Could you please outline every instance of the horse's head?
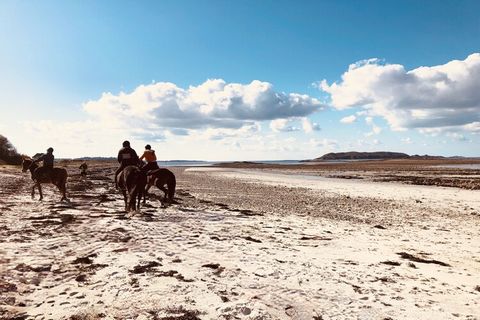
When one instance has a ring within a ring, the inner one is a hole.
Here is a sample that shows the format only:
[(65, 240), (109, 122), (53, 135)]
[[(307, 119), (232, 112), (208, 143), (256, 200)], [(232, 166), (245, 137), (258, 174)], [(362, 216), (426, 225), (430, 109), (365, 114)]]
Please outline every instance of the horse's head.
[(22, 163), (22, 172), (26, 172), (30, 167), (32, 165), (33, 161), (30, 157), (25, 157), (24, 155)]

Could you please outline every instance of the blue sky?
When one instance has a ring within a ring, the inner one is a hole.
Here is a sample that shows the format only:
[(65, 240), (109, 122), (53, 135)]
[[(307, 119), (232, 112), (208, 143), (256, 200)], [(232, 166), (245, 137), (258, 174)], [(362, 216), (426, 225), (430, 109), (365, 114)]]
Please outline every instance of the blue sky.
[[(480, 141), (480, 99), (473, 87), (480, 84), (478, 57), (473, 54), (480, 52), (480, 2), (474, 1), (70, 1), (4, 1), (0, 2), (0, 109), (1, 113), (0, 132), (10, 138), (20, 151), (32, 154), (54, 145), (57, 156), (114, 155), (123, 140), (129, 138), (138, 150), (149, 141), (162, 159), (297, 159), (315, 157), (329, 151), (366, 150), (390, 150), (411, 153), (479, 156), (476, 146)], [(359, 63), (349, 72), (350, 64), (374, 58), (379, 60)], [(175, 102), (165, 91), (167, 87), (175, 92)], [(239, 99), (245, 103), (224, 105), (224, 101), (235, 101)], [(141, 95), (153, 96), (152, 101), (143, 101)], [(418, 71), (418, 67), (429, 67), (429, 73)], [(103, 93), (111, 93), (112, 99), (102, 99)], [(348, 73), (353, 79), (345, 81), (341, 78)], [(207, 82), (208, 79), (222, 79), (222, 82)], [(464, 61), (457, 65), (448, 63), (455, 60)]]

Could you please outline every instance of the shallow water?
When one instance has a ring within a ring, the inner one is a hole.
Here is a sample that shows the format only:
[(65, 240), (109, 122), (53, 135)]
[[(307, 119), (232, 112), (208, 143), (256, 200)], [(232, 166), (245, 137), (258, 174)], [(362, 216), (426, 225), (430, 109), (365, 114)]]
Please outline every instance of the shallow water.
[(454, 164), (450, 165), (438, 165), (433, 167), (448, 168), (466, 169), (472, 169), (472, 170), (476, 169), (476, 170), (480, 169), (480, 164)]
[[(178, 161), (174, 160), (169, 161), (156, 161), (160, 167), (166, 167), (189, 166), (196, 166), (194, 167), (202, 166), (206, 166), (206, 167), (221, 163), (232, 163), (235, 161), (196, 161), (180, 160)], [(256, 161), (251, 161), (255, 163), (268, 164), (281, 164), (288, 165), (299, 164), (303, 163), (299, 160), (260, 160)]]

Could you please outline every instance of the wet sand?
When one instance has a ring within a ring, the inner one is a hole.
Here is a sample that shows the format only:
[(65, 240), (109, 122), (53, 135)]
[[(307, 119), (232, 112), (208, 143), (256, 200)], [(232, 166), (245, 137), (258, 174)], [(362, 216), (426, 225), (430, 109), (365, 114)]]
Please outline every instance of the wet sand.
[(376, 183), (366, 179), (329, 179), (314, 177), (303, 169), (264, 168), (260, 170), (173, 168), (177, 178), (177, 204), (162, 208), (158, 190), (141, 212), (129, 218), (123, 211), (123, 199), (112, 183), (114, 163), (94, 162), (86, 179), (79, 177), (76, 163), (65, 162), (70, 174), (68, 186), (71, 203), (61, 203), (59, 193), (51, 187), (45, 187), (45, 201), (30, 199), (30, 177), (14, 167), (1, 167), (0, 209), (0, 318), (11, 319), (478, 319), (480, 307), (480, 220), (479, 191), (403, 184), (396, 182)]

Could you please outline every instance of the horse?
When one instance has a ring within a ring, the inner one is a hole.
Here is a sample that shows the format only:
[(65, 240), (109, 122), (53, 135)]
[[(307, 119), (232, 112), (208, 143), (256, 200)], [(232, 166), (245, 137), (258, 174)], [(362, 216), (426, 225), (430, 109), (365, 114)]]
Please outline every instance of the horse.
[(123, 194), (125, 203), (125, 210), (126, 212), (138, 210), (140, 207), (140, 203), (142, 196), (144, 197), (146, 182), (147, 184), (147, 177), (145, 173), (138, 167), (134, 165), (131, 165), (124, 168), (117, 176), (119, 188), (120, 188)]
[(41, 169), (30, 157), (23, 157), (22, 166), (22, 172), (27, 172), (25, 171), (30, 170), (32, 179), (34, 183), (31, 194), (32, 198), (34, 198), (35, 192), (35, 187), (37, 187), (39, 191), (40, 195), (39, 201), (43, 199), (43, 195), (41, 185), (43, 183), (51, 183), (57, 186), (62, 195), (61, 201), (65, 200), (68, 201), (66, 194), (66, 185), (68, 174), (65, 168), (52, 168), (48, 175), (42, 174)]
[(87, 174), (88, 164), (87, 166), (86, 162), (83, 162), (79, 167), (80, 171), (81, 169), (80, 175), (85, 178)]
[[(163, 168), (152, 170), (147, 173), (147, 185), (145, 189), (145, 195), (148, 195), (148, 190), (154, 185), (164, 192), (164, 199), (168, 199), (169, 204), (174, 203), (174, 197), (176, 185), (176, 179), (174, 174), (170, 170)], [(145, 196), (144, 197), (144, 204), (145, 202)], [(164, 188), (166, 184), (167, 188)]]

